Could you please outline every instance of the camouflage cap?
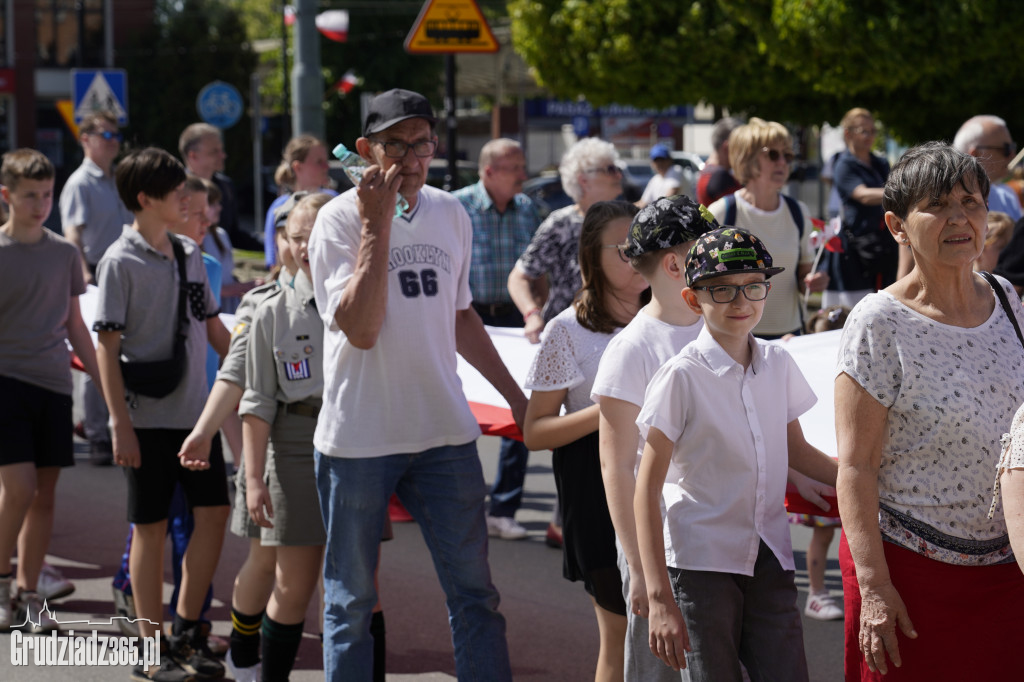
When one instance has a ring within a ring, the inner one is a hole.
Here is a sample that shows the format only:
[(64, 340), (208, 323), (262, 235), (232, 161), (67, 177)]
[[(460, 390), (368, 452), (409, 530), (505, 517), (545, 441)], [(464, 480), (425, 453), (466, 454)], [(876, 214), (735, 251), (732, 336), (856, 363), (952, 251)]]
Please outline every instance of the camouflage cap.
[(782, 267), (772, 267), (772, 257), (761, 240), (746, 230), (733, 227), (725, 227), (705, 234), (699, 238), (687, 255), (685, 270), (686, 283), (688, 287), (701, 280), (719, 276), (749, 272), (764, 272), (766, 279), (786, 269)]
[(707, 208), (684, 195), (676, 195), (670, 197), (660, 198), (647, 205), (634, 217), (628, 234), (625, 255), (631, 258), (644, 254), (661, 250), (696, 239), (705, 233), (720, 228), (719, 224)]

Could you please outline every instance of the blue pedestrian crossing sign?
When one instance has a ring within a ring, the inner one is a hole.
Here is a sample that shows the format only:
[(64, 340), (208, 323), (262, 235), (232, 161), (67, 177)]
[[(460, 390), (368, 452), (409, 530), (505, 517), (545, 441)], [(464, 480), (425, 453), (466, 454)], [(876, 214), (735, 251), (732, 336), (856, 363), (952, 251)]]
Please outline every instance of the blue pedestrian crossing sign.
[(127, 75), (123, 69), (92, 70), (80, 69), (71, 69), (73, 110), (74, 120), (78, 125), (86, 115), (99, 111), (111, 112), (117, 119), (120, 126), (126, 125), (128, 121), (128, 106)]
[(213, 81), (202, 88), (196, 100), (197, 111), (202, 120), (220, 129), (226, 129), (236, 124), (241, 117), (244, 106), (241, 94), (233, 85), (222, 81)]

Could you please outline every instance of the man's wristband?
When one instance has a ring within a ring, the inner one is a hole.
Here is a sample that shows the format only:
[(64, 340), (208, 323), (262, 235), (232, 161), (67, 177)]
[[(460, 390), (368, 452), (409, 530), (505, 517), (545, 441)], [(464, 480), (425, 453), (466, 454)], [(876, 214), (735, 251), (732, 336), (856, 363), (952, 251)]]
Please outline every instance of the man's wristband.
[(524, 321), (531, 317), (532, 315), (541, 313), (541, 309), (536, 307), (526, 313), (523, 317)]

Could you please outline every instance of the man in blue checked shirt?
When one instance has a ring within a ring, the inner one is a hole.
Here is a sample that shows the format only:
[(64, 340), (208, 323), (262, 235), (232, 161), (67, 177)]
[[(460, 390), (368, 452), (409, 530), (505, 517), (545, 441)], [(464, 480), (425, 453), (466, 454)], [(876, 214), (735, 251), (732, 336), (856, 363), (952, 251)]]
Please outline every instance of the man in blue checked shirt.
[[(520, 192), (527, 177), (525, 157), (518, 142), (503, 137), (485, 143), (479, 158), (479, 182), (454, 192), (465, 208), (473, 223), (473, 246), (470, 282), (474, 307), (486, 325), (504, 327), (524, 327), (523, 318), (511, 299), (507, 287), (508, 276), (519, 257), (527, 247), (540, 222), (535, 208), (530, 198)], [(513, 518), (521, 504), (528, 454), (527, 448), (520, 441), (502, 438), (498, 468), (490, 494), (490, 504), (487, 520), (489, 536), (512, 540), (525, 538), (528, 532)]]

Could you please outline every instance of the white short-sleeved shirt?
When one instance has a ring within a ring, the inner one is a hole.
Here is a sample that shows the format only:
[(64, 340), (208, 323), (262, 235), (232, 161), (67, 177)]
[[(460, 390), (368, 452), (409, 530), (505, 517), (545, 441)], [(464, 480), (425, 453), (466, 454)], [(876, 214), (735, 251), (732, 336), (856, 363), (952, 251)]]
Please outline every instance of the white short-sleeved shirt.
[[(794, 331), (802, 326), (800, 296), (795, 273), (799, 265), (812, 265), (814, 258), (814, 252), (810, 245), (810, 234), (813, 228), (808, 207), (801, 202), (800, 206), (804, 221), (802, 236), (793, 219), (785, 200), (780, 197), (778, 207), (771, 212), (758, 209), (738, 195), (733, 195), (736, 203), (735, 226), (747, 230), (762, 240), (772, 257), (774, 266), (784, 266), (787, 270), (771, 278), (771, 289), (766, 302), (761, 320), (752, 332), (756, 335), (779, 335)], [(716, 218), (724, 224), (726, 209), (726, 199), (722, 198), (708, 208)]]
[[(878, 478), (881, 533), (886, 540), (945, 563), (982, 566), (1009, 560), (1010, 554), (1002, 506), (998, 505), (992, 518), (986, 518), (992, 498), (993, 473), (1000, 458), (1000, 440), (1024, 398), (1024, 351), (1001, 305), (996, 301), (991, 316), (975, 329), (942, 324), (907, 307), (885, 291), (865, 297), (849, 315), (840, 343), (837, 374), (845, 373), (888, 409), (888, 434), (882, 449)], [(999, 277), (1020, 323), (1024, 327), (1024, 312), (1010, 285)]]
[[(655, 373), (684, 347), (696, 338), (703, 326), (703, 318), (688, 326), (673, 325), (657, 319), (648, 314), (645, 306), (634, 318), (608, 345), (602, 357), (591, 393), (591, 398), (596, 404), (605, 396), (625, 401), (641, 408), (648, 384)], [(637, 460), (634, 474), (637, 470), (645, 441), (640, 439), (638, 443)]]
[(547, 391), (569, 389), (563, 402), (567, 414), (592, 406), (591, 392), (601, 358), (608, 344), (621, 328), (611, 334), (591, 331), (582, 326), (577, 320), (575, 307), (571, 306), (559, 314), (548, 323), (541, 346), (534, 358), (525, 381), (525, 389)]
[(457, 372), (455, 327), (456, 311), (468, 308), (472, 300), (468, 281), (472, 248), (472, 225), (459, 199), (439, 189), (423, 186), (413, 211), (393, 220), (389, 246), (387, 312), (375, 345), (366, 351), (352, 345), (333, 319), (344, 289), (353, 276), (361, 239), (361, 225), (354, 188), (334, 199), (319, 211), (310, 240), (309, 251), (316, 305), (325, 324), (323, 405), (314, 438), (315, 447), (328, 456), (362, 458), (419, 452), (435, 447), (463, 444), (477, 439), (481, 432), (466, 401)]
[(683, 569), (717, 571), (752, 576), (761, 539), (768, 545), (785, 570), (794, 570), (790, 533), (784, 503), (789, 464), (787, 427), (816, 402), (816, 397), (791, 357), (781, 346), (751, 339), (752, 361), (746, 370), (729, 356), (705, 327), (697, 338), (658, 371), (650, 383), (637, 422), (644, 439), (654, 426), (675, 443), (663, 490), (667, 565)]

